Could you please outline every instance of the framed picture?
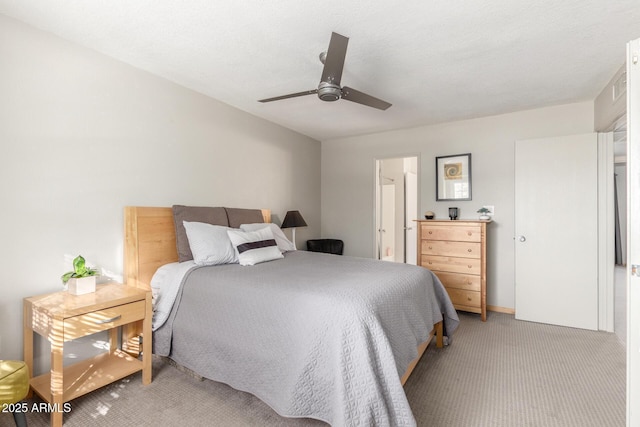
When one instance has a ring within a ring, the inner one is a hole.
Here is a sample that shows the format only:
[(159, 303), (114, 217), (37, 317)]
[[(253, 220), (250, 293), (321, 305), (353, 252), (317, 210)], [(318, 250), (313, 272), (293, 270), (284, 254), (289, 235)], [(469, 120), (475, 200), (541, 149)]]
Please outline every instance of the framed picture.
[(436, 201), (472, 200), (471, 158), (471, 153), (436, 157)]

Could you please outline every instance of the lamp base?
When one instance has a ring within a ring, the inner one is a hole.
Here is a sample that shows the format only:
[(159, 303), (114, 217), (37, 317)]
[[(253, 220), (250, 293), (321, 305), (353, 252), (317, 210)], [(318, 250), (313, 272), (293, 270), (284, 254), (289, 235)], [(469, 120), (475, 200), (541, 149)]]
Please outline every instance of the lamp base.
[(295, 250), (297, 250), (296, 241), (295, 232), (296, 234), (296, 229), (294, 226), (292, 229), (292, 241), (294, 249)]

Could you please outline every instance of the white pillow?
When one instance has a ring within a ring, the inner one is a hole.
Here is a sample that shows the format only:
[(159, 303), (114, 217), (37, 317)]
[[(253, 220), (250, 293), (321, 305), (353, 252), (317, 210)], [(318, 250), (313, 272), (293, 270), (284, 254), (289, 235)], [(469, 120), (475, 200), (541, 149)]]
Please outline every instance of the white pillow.
[(256, 264), (281, 258), (284, 257), (278, 248), (270, 227), (266, 227), (256, 231), (246, 232), (230, 229), (227, 233), (235, 249), (240, 264), (244, 266)]
[(251, 224), (244, 224), (240, 225), (241, 230), (246, 231), (257, 231), (257, 230), (269, 227), (271, 230), (276, 241), (278, 247), (281, 252), (293, 251), (295, 248), (293, 244), (286, 236), (279, 226), (273, 223), (255, 223)]
[(194, 261), (198, 265), (214, 265), (234, 263), (238, 262), (237, 256), (226, 230), (233, 230), (228, 227), (198, 222), (192, 222), (182, 221), (185, 229)]

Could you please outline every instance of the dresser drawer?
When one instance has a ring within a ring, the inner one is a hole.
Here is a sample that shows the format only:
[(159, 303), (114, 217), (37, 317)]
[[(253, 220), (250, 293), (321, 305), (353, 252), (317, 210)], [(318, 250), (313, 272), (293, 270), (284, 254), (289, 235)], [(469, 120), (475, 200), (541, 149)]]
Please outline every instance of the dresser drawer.
[(464, 306), (465, 308), (472, 307), (481, 307), (481, 296), (480, 292), (476, 291), (468, 291), (464, 290), (447, 288), (447, 291), (452, 302), (457, 309), (459, 305), (460, 306)]
[(435, 272), (438, 271), (458, 273), (477, 275), (481, 275), (481, 260), (479, 259), (438, 256), (426, 255), (421, 255), (421, 266), (425, 267)]
[(110, 329), (139, 320), (145, 319), (145, 300), (108, 308), (77, 316), (68, 318), (64, 320), (64, 340), (66, 341), (74, 339), (105, 330)]
[(481, 277), (478, 275), (463, 274), (455, 273), (451, 273), (439, 271), (434, 272), (446, 288), (452, 288), (465, 290), (480, 291), (481, 289)]
[(466, 226), (440, 226), (422, 223), (421, 236), (422, 239), (437, 240), (462, 241), (473, 242), (482, 242), (482, 236), (481, 227), (472, 225)]
[(443, 241), (421, 240), (421, 253), (425, 255), (432, 255), (471, 258), (481, 258), (481, 243), (467, 242)]

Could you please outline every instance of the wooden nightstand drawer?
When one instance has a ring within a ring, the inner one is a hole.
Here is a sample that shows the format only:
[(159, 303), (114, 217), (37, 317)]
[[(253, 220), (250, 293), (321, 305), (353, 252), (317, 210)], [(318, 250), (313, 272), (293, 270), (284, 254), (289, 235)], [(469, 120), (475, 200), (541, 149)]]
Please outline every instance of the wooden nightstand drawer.
[(81, 315), (68, 318), (64, 320), (64, 337), (65, 341), (71, 340), (105, 330), (107, 330), (139, 320), (144, 319), (145, 315), (145, 300), (135, 302), (92, 312)]
[(423, 240), (421, 242), (421, 253), (425, 255), (432, 255), (469, 258), (481, 258), (481, 244), (473, 242), (441, 241)]
[(441, 281), (446, 288), (451, 288), (474, 291), (480, 292), (481, 288), (481, 278), (479, 275), (475, 275), (452, 273), (436, 271), (435, 273)]
[(480, 242), (482, 239), (481, 227), (477, 226), (460, 226), (456, 227), (444, 226), (440, 226), (428, 224), (422, 224), (421, 236), (423, 239), (436, 240)]
[(457, 289), (447, 288), (447, 291), (452, 302), (457, 309), (459, 306), (472, 307), (481, 307), (481, 296), (480, 292), (474, 291), (469, 291)]
[(481, 271), (481, 260), (479, 259), (449, 257), (439, 256), (421, 255), (421, 266), (425, 267), (435, 272), (441, 271), (476, 275), (480, 275)]

